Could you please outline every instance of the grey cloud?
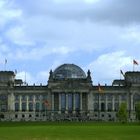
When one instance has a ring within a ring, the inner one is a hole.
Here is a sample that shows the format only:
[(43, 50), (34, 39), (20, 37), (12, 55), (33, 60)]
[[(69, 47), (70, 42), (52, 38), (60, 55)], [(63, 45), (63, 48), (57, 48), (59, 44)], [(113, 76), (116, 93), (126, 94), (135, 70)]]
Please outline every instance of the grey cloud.
[(92, 4), (87, 4), (82, 1), (77, 0), (77, 2), (69, 3), (71, 2), (59, 3), (55, 3), (54, 1), (50, 0), (45, 0), (37, 1), (39, 0), (31, 1), (33, 0), (27, 1), (29, 0), (24, 0), (24, 2), (18, 1), (18, 2), (23, 9), (26, 13), (27, 15), (30, 14), (35, 15), (39, 14), (48, 16), (48, 15), (53, 17), (65, 20), (79, 20), (79, 21), (88, 19), (94, 22), (107, 22), (117, 24), (121, 24), (139, 23), (140, 21), (140, 7), (139, 9), (140, 1), (138, 0), (108, 0), (100, 1), (96, 3)]

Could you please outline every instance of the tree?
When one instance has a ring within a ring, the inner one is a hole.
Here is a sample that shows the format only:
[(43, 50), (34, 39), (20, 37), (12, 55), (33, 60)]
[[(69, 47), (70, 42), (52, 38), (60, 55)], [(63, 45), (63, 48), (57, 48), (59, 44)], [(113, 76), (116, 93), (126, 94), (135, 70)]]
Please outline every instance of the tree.
[(127, 122), (128, 115), (127, 112), (127, 107), (126, 103), (121, 103), (121, 104), (117, 113), (117, 117), (119, 121), (125, 123), (123, 122)]
[(140, 120), (140, 103), (139, 101), (136, 105), (136, 111), (135, 109), (136, 113), (136, 117), (139, 122)]

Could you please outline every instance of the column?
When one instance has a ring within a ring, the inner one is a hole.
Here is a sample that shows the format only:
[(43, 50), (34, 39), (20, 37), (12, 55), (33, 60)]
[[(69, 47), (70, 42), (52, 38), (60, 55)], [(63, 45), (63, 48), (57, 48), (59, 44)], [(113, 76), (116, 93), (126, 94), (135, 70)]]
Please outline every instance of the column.
[(88, 94), (87, 92), (87, 102), (86, 100), (87, 104), (87, 110), (90, 116), (93, 116), (94, 107), (95, 99), (93, 97), (93, 92), (91, 90)]
[(12, 93), (10, 94), (8, 94), (8, 109), (7, 107), (8, 111), (13, 111), (15, 109), (15, 105), (14, 94)]
[(35, 95), (33, 95), (33, 111), (37, 110), (36, 109), (36, 104)]
[(23, 96), (19, 95), (19, 111), (22, 111), (22, 100), (21, 102), (22, 97)]
[(100, 119), (100, 115), (101, 107), (100, 94), (98, 92), (98, 121)]
[(100, 112), (101, 110), (101, 101), (100, 97), (101, 99), (100, 95), (98, 95), (99, 97), (98, 101), (99, 99), (99, 106), (98, 104), (99, 110)]
[[(91, 108), (88, 108), (88, 111), (93, 112), (94, 110), (94, 105), (95, 101), (93, 97), (93, 93), (89, 93), (91, 94), (91, 98), (90, 100), (90, 96), (88, 96), (88, 102), (91, 100)], [(89, 111), (89, 109), (90, 109), (90, 110)]]
[(131, 105), (130, 110), (133, 111), (134, 109), (134, 103), (133, 99), (133, 95), (132, 93), (130, 97), (131, 99)]
[(82, 93), (80, 93), (80, 111), (82, 111)]
[(61, 93), (59, 93), (59, 113), (61, 113)]
[(105, 99), (105, 111), (108, 111), (108, 98), (106, 94)]
[(39, 104), (39, 111), (42, 111), (42, 95), (40, 95), (39, 99), (40, 97)]
[(54, 93), (52, 93), (51, 98), (51, 107), (53, 108), (51, 108), (53, 112), (54, 110)]
[(66, 92), (66, 114), (68, 111), (68, 94)]
[(27, 96), (26, 101), (26, 111), (29, 111), (29, 96)]
[(114, 111), (114, 95), (112, 95), (112, 111)]
[(75, 93), (73, 93), (73, 113), (75, 113)]

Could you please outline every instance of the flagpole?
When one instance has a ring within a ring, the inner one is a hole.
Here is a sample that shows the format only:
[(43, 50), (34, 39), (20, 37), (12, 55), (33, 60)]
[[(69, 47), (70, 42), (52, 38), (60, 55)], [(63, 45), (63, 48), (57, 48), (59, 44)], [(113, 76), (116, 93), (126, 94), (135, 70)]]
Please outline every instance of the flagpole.
[(7, 59), (5, 59), (4, 68), (6, 72), (6, 69)]
[(26, 85), (26, 71), (25, 72), (25, 76), (24, 74), (25, 78), (24, 76), (25, 80), (24, 78), (25, 82), (24, 82)]
[(121, 79), (121, 69), (120, 71), (120, 81)]
[(4, 68), (6, 72), (6, 63), (4, 67)]

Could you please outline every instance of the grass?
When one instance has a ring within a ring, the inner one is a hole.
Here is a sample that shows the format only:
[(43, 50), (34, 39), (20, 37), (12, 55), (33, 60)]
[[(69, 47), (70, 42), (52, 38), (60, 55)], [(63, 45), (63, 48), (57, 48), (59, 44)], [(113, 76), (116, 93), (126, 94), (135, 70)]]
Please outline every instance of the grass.
[(71, 122), (73, 123), (65, 122), (60, 123), (52, 122), (0, 122), (0, 140), (139, 140), (140, 138), (140, 125), (135, 123), (119, 124), (121, 123), (102, 123), (90, 122), (84, 123), (86, 122), (81, 123)]

